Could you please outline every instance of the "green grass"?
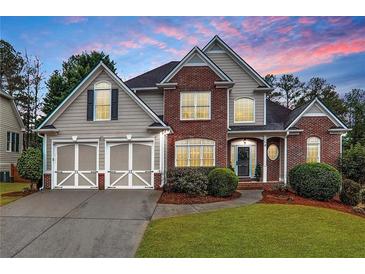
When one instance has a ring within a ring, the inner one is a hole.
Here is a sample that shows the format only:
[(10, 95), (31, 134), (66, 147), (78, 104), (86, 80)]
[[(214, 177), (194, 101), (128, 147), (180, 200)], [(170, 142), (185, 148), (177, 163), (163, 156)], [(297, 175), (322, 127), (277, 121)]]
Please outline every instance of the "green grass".
[[(28, 187), (28, 189), (30, 185), (27, 183), (0, 183), (0, 194), (1, 194), (18, 191), (22, 191), (23, 189)], [(20, 198), (22, 197), (0, 197), (0, 206), (7, 204)]]
[(142, 242), (137, 252), (136, 257), (365, 257), (365, 218), (360, 217), (328, 209), (291, 205), (279, 205), (257, 204), (231, 209), (226, 209), (207, 213), (195, 214), (152, 221), (147, 229)]

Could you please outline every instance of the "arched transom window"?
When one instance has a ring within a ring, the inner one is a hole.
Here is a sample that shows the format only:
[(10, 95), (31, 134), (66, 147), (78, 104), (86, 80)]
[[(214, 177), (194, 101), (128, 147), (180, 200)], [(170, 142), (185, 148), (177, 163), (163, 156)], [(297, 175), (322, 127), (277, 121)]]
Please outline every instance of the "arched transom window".
[(215, 166), (215, 142), (211, 140), (205, 139), (186, 139), (175, 142), (175, 167), (186, 167), (193, 166), (191, 167), (208, 166)]
[(320, 148), (321, 144), (320, 143), (320, 139), (317, 137), (311, 137), (307, 139), (307, 162), (312, 163), (320, 162)]
[(234, 122), (237, 123), (245, 123), (254, 122), (255, 118), (254, 107), (254, 100), (250, 98), (239, 98), (234, 101)]
[(100, 81), (102, 82), (97, 82), (94, 86), (94, 120), (98, 121), (99, 120), (110, 120), (111, 116), (111, 85), (109, 82), (105, 81)]

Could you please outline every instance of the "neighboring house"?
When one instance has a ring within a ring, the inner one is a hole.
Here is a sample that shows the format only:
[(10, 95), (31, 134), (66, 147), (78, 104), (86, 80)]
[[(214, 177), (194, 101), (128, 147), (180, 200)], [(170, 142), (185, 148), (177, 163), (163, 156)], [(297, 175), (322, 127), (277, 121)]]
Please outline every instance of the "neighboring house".
[(334, 165), (341, 152), (341, 136), (349, 130), (318, 98), (294, 110), (290, 110), (266, 99), (266, 94), (273, 89), (263, 78), (223, 41), (216, 35), (202, 50), (195, 46), (180, 62), (171, 62), (124, 82), (108, 69), (103, 63), (99, 64), (43, 123), (37, 130), (44, 136), (43, 142), (45, 175), (44, 179), (46, 188), (149, 188), (158, 187), (164, 183), (166, 170), (175, 167), (198, 166), (231, 166), (242, 180), (247, 181), (254, 177), (258, 163), (262, 166), (261, 181), (287, 181), (288, 170), (297, 164), (307, 162), (324, 162)]
[(24, 125), (15, 105), (13, 97), (5, 92), (0, 90), (0, 181), (12, 181), (14, 177), (16, 171), (15, 167), (18, 159), (22, 151), (23, 143), (23, 135)]

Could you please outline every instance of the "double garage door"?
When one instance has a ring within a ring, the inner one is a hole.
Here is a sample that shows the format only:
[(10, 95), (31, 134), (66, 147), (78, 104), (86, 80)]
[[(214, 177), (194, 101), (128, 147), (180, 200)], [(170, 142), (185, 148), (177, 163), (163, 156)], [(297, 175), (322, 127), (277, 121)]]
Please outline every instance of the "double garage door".
[[(136, 188), (153, 188), (153, 142), (112, 142), (105, 145), (105, 188), (112, 188), (131, 189)], [(99, 159), (99, 148), (98, 143), (63, 143), (54, 145), (54, 188), (61, 188), (82, 189), (93, 188), (98, 188), (98, 175), (99, 169), (98, 165)]]

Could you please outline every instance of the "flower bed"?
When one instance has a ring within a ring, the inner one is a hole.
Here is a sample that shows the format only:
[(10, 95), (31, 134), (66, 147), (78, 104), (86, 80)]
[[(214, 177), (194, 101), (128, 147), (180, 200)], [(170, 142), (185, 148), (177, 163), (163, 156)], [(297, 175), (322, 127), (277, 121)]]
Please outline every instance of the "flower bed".
[(217, 197), (209, 195), (203, 196), (194, 196), (184, 193), (167, 192), (163, 192), (158, 202), (158, 203), (163, 204), (194, 204), (211, 203), (236, 199), (240, 197), (242, 193), (238, 192), (234, 192), (231, 196), (225, 197)]
[(312, 206), (332, 209), (344, 212), (353, 214), (358, 216), (365, 217), (365, 215), (359, 212), (354, 210), (353, 207), (346, 205), (342, 204), (337, 196), (329, 201), (321, 201), (304, 198), (297, 195), (289, 190), (283, 191), (270, 189), (266, 189), (262, 192), (263, 197), (260, 203), (275, 204), (291, 204)]

